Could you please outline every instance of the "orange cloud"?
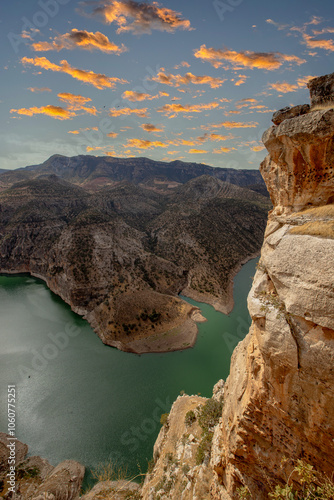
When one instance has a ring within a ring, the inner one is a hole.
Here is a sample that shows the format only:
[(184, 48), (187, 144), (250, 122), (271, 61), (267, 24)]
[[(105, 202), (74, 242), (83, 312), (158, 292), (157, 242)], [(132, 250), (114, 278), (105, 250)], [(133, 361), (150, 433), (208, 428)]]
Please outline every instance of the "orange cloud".
[(149, 94), (133, 91), (126, 91), (122, 94), (122, 98), (130, 101), (133, 102), (148, 100), (152, 100), (156, 99), (160, 97), (169, 96), (169, 94), (163, 92), (159, 92), (159, 94), (153, 96)]
[(78, 134), (82, 132), (93, 130), (93, 131), (97, 131), (99, 130), (98, 127), (88, 127), (86, 128), (77, 130), (69, 131), (67, 132), (73, 134)]
[(214, 78), (206, 75), (202, 76), (196, 76), (189, 72), (184, 75), (185, 76), (168, 74), (162, 72), (158, 72), (157, 76), (151, 78), (151, 80), (156, 82), (175, 87), (179, 87), (181, 85), (187, 85), (192, 84), (199, 85), (208, 84), (212, 88), (219, 88), (227, 79)]
[(208, 140), (213, 141), (222, 141), (229, 140), (234, 138), (234, 136), (230, 134), (228, 135), (222, 135), (214, 133), (205, 133), (204, 135), (197, 138), (198, 143), (202, 143)]
[(226, 61), (237, 67), (256, 68), (270, 70), (275, 70), (282, 66), (284, 62), (288, 62), (299, 65), (307, 62), (305, 60), (293, 55), (288, 55), (277, 52), (261, 52), (243, 51), (239, 52), (225, 49), (225, 50), (220, 49), (208, 48), (204, 44), (200, 48), (194, 51), (195, 57), (211, 63), (216, 69), (224, 64), (222, 61)]
[(108, 156), (116, 156), (116, 153), (113, 151), (107, 151), (104, 153)]
[(80, 133), (80, 131), (78, 130), (71, 130), (73, 131), (68, 131), (67, 133), (76, 135)]
[(82, 30), (72, 29), (71, 32), (59, 35), (51, 42), (38, 42), (32, 44), (32, 48), (37, 52), (54, 50), (59, 51), (63, 49), (71, 50), (72, 49), (79, 48), (90, 51), (96, 49), (100, 50), (106, 53), (114, 53), (118, 55), (128, 49), (124, 45), (118, 46), (114, 43), (109, 41), (108, 37), (100, 32), (95, 33)]
[(168, 147), (168, 145), (160, 141), (152, 141), (140, 139), (129, 139), (125, 145), (123, 146), (125, 147), (141, 149), (152, 149), (158, 147), (164, 148)]
[(107, 136), (107, 137), (116, 138), (119, 134), (115, 132), (110, 132), (112, 133), (108, 133)]
[(215, 154), (228, 153), (235, 149), (234, 147), (228, 148), (230, 147), (222, 147), (218, 149), (214, 149), (213, 152)]
[[(182, 19), (180, 13), (164, 7), (160, 7), (158, 3), (149, 4), (145, 2), (136, 2), (132, 0), (107, 0), (105, 3), (95, 8), (90, 16), (100, 16), (105, 24), (110, 24), (115, 22), (118, 26), (117, 33), (128, 32), (132, 32), (136, 34), (141, 34), (143, 33), (150, 34), (153, 29), (162, 31), (173, 32), (179, 28), (185, 30), (191, 30), (190, 20)], [(129, 23), (129, 19), (134, 21)]]
[(111, 108), (109, 114), (111, 116), (116, 117), (124, 115), (125, 116), (129, 116), (133, 113), (139, 117), (145, 118), (143, 117), (148, 117), (147, 110), (149, 108), (141, 108), (133, 109), (126, 107), (128, 108), (122, 108), (118, 109), (114, 108)]
[(239, 78), (234, 84), (235, 86), (239, 86), (245, 83), (247, 78), (249, 77), (245, 75), (238, 75), (238, 79)]
[(26, 108), (16, 109), (11, 109), (9, 113), (16, 113), (20, 115), (32, 116), (37, 114), (41, 114), (46, 115), (52, 117), (56, 119), (63, 120), (71, 119), (76, 114), (72, 112), (59, 106), (48, 105), (39, 108), (37, 107)]
[(232, 128), (254, 128), (258, 126), (260, 124), (257, 122), (237, 122), (226, 121), (216, 124), (211, 124), (206, 127), (211, 128), (220, 128), (222, 127), (231, 129)]
[(252, 146), (250, 149), (255, 152), (258, 152), (264, 150), (265, 148), (262, 144), (262, 146), (260, 145), (258, 146)]
[(151, 133), (152, 132), (163, 132), (164, 128), (164, 127), (160, 128), (152, 124), (148, 124), (150, 123), (146, 124), (142, 124), (141, 127), (141, 128), (147, 132)]
[(182, 68), (180, 67), (185, 67), (189, 68), (190, 66), (190, 64), (185, 61), (183, 61), (178, 65), (174, 66), (174, 70), (175, 68), (176, 70)]
[(309, 75), (309, 76), (302, 77), (298, 78), (296, 83), (295, 84), (291, 84), (287, 82), (281, 82), (271, 83), (267, 86), (272, 89), (276, 90), (278, 92), (283, 93), (294, 92), (301, 88), (305, 88), (307, 84), (308, 81), (314, 77)]
[(95, 107), (89, 107), (85, 106), (86, 103), (91, 101), (92, 99), (84, 97), (80, 95), (76, 95), (69, 93), (60, 93), (59, 92), (58, 97), (61, 102), (65, 102), (67, 104), (67, 108), (74, 111), (79, 110), (83, 110), (88, 113), (93, 115), (97, 115), (97, 111)]
[(191, 149), (187, 152), (190, 154), (204, 154), (209, 152), (207, 150), (199, 149)]
[(45, 87), (39, 88), (29, 87), (28, 90), (30, 90), (32, 92), (51, 92), (53, 91), (49, 88)]
[(208, 110), (214, 109), (220, 106), (218, 102), (212, 102), (207, 104), (190, 105), (174, 104), (167, 104), (162, 107), (157, 109), (157, 111), (162, 113), (166, 116), (168, 116), (171, 118), (175, 117), (179, 113), (186, 113), (184, 114), (193, 113), (199, 113)]
[(304, 42), (308, 48), (312, 49), (316, 49), (318, 48), (329, 51), (334, 52), (334, 42), (332, 39), (322, 40), (316, 39), (313, 37), (305, 33), (302, 34), (302, 35)]
[(111, 88), (115, 88), (115, 84), (118, 83), (124, 84), (125, 83), (130, 83), (125, 80), (117, 78), (112, 77), (108, 77), (103, 74), (97, 74), (91, 71), (87, 71), (71, 67), (68, 62), (64, 60), (60, 62), (60, 66), (50, 62), (49, 60), (44, 57), (40, 57), (32, 58), (22, 57), (21, 62), (25, 65), (29, 64), (31, 65), (56, 72), (61, 72), (69, 75), (78, 80), (92, 85), (99, 89), (102, 89), (106, 87)]

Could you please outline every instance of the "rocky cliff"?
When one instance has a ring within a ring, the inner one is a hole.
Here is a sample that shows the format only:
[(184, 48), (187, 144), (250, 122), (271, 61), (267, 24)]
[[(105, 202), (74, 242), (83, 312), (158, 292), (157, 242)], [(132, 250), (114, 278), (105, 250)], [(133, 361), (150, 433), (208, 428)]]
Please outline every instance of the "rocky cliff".
[[(237, 347), (232, 357), (230, 374), (225, 385), (223, 408), (218, 424), (202, 432), (173, 427), (174, 412), (180, 411), (181, 403), (175, 403), (169, 416), (169, 429), (162, 429), (155, 448), (155, 467), (145, 482), (143, 498), (148, 500), (176, 498), (185, 499), (191, 498), (238, 499), (242, 488), (244, 498), (263, 500), (279, 485), (283, 486), (287, 481), (297, 491), (303, 487), (299, 474), (292, 473), (299, 458), (328, 477), (332, 477), (334, 469), (334, 204), (334, 74), (312, 80), (309, 84), (312, 105), (284, 109), (274, 115), (274, 125), (262, 137), (269, 154), (261, 166), (261, 172), (267, 185), (274, 207), (269, 216), (261, 257), (248, 300), (252, 323), (249, 333)], [(207, 432), (211, 432), (209, 442), (196, 465), (190, 449), (196, 445), (199, 450)], [(168, 465), (168, 454), (171, 443), (175, 444), (174, 465)], [(200, 478), (207, 489), (202, 497), (195, 488)], [(192, 426), (201, 421), (201, 411), (199, 407), (194, 413)], [(182, 456), (183, 462), (175, 472), (175, 464)], [(184, 410), (180, 418), (185, 423), (188, 414)], [(199, 405), (188, 396), (188, 405)], [(183, 477), (183, 490), (176, 490)], [(189, 448), (185, 455), (181, 443)], [(333, 498), (331, 493), (320, 498)]]

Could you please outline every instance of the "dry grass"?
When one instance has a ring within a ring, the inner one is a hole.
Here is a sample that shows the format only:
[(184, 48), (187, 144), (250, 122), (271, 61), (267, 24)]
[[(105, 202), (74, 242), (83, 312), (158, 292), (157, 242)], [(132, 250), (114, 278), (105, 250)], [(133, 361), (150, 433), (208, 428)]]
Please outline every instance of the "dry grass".
[(300, 226), (293, 227), (290, 231), (291, 234), (302, 235), (320, 236), (321, 237), (334, 239), (334, 221), (313, 221), (304, 224)]
[(334, 219), (334, 204), (330, 204), (326, 205), (317, 207), (313, 207), (302, 211), (295, 214), (293, 215), (308, 215), (312, 217), (320, 217), (318, 218), (330, 217)]
[(127, 472), (127, 468), (123, 466), (119, 466), (111, 461), (109, 461), (104, 463), (100, 463), (96, 468), (91, 471), (93, 478), (99, 482), (104, 481), (109, 481), (130, 480)]

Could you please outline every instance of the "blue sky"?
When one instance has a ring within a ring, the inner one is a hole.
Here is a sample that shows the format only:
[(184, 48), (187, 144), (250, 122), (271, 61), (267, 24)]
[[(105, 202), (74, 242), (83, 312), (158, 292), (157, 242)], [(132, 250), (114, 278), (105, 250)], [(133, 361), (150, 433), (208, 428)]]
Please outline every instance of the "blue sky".
[(272, 113), (281, 107), (309, 102), (309, 94), (306, 85), (308, 78), (334, 72), (334, 8), (331, 0), (301, 0), (273, 2), (258, 0), (164, 0), (160, 2), (136, 2), (132, 0), (108, 0), (81, 2), (74, 0), (12, 0), (0, 9), (1, 43), (0, 68), (1, 72), (0, 129), (1, 137), (0, 168), (11, 169), (41, 162), (56, 153), (71, 156), (79, 154), (106, 155), (119, 157), (140, 156), (169, 161), (177, 159), (208, 164), (219, 167), (256, 168), (265, 155), (261, 139), (263, 131), (270, 126)]

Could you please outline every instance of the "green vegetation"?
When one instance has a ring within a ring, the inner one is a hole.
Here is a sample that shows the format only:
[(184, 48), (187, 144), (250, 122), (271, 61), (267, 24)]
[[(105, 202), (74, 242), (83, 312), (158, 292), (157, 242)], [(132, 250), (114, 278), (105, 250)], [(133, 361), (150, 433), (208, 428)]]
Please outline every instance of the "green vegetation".
[(38, 477), (40, 473), (40, 469), (37, 466), (27, 467), (25, 469), (24, 464), (26, 463), (24, 463), (17, 467), (16, 474), (18, 479), (28, 479), (33, 478), (33, 479)]
[[(299, 459), (296, 464), (292, 469), (284, 485), (275, 485), (270, 487), (272, 491), (268, 493), (268, 499), (283, 500), (334, 500), (334, 483), (332, 478), (328, 478), (323, 474), (314, 470), (313, 466)], [(237, 489), (238, 500), (255, 500), (247, 486), (242, 486)], [(289, 460), (285, 459), (282, 462), (282, 467)]]
[(163, 414), (162, 414), (160, 418), (160, 422), (162, 426), (167, 425), (168, 425), (168, 421), (169, 413), (165, 413)]
[(189, 410), (186, 414), (185, 419), (185, 423), (187, 426), (191, 426), (196, 420), (196, 416), (193, 410)]
[(198, 420), (199, 424), (202, 429), (201, 441), (199, 443), (196, 455), (196, 462), (198, 466), (203, 463), (206, 458), (210, 458), (212, 438), (213, 438), (213, 429), (217, 424), (222, 413), (222, 409), (223, 403), (218, 403), (215, 399), (211, 398), (202, 406), (198, 407)]

